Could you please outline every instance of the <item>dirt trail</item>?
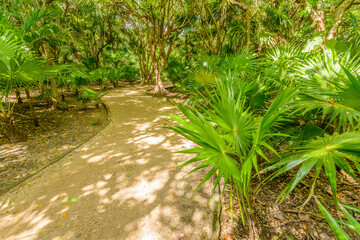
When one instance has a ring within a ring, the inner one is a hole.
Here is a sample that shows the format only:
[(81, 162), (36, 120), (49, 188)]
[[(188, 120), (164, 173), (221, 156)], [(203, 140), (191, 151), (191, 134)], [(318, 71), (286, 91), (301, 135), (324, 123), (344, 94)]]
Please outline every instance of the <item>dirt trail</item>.
[(201, 191), (193, 193), (202, 173), (187, 175), (191, 168), (174, 168), (191, 156), (169, 153), (186, 148), (192, 144), (165, 128), (163, 118), (168, 113), (178, 113), (177, 109), (164, 99), (147, 96), (144, 87), (127, 87), (111, 91), (105, 98), (111, 113), (112, 122), (100, 133), (79, 149), (73, 152), (35, 177), (26, 181), (23, 185), (0, 197), (0, 239), (92, 239), (96, 240), (103, 239), (149, 240), (168, 239), (209, 239), (212, 219), (211, 208), (207, 206), (209, 192), (205, 192), (210, 186), (204, 187)]

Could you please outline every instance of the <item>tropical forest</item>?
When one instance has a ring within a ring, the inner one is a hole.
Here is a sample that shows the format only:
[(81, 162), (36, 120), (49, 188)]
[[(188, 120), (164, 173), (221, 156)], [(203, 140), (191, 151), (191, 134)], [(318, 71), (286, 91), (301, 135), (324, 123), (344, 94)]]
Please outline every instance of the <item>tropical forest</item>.
[(360, 239), (360, 0), (62, 0), (0, 0), (0, 240), (63, 240), (67, 239), (106, 240), (271, 240)]

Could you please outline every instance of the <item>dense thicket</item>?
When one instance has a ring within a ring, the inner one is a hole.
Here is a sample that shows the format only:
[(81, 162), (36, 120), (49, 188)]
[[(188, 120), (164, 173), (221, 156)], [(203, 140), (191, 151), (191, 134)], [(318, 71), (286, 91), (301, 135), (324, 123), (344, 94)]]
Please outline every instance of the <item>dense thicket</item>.
[[(231, 187), (232, 194), (237, 197), (242, 214), (243, 224), (251, 224), (251, 204), (255, 191), (251, 186), (253, 174), (274, 171), (270, 179), (295, 168), (297, 173), (279, 197), (280, 201), (289, 195), (301, 180), (311, 172), (314, 180), (308, 200), (315, 200), (338, 238), (349, 238), (340, 225), (346, 226), (360, 234), (360, 225), (348, 211), (359, 213), (359, 209), (342, 204), (337, 201), (336, 175), (340, 169), (356, 180), (359, 174), (360, 144), (359, 126), (360, 114), (360, 62), (359, 54), (360, 32), (360, 0), (288, 0), (284, 1), (236, 0), (91, 0), (5, 0), (0, 3), (0, 128), (11, 141), (17, 141), (14, 110), (14, 105), (21, 102), (21, 93), (25, 92), (29, 100), (33, 89), (41, 89), (41, 97), (53, 107), (66, 108), (66, 100), (62, 93), (71, 90), (75, 91), (81, 101), (98, 101), (101, 93), (85, 88), (91, 84), (98, 84), (103, 87), (110, 83), (116, 87), (121, 79), (137, 80), (143, 84), (154, 84), (154, 93), (167, 94), (163, 81), (174, 82), (175, 90), (190, 93), (191, 97), (186, 105), (180, 107), (187, 118), (172, 117), (179, 123), (174, 130), (198, 144), (199, 148), (186, 151), (201, 154), (190, 161), (201, 161), (199, 168), (212, 166), (204, 181), (216, 174), (218, 183), (222, 176)], [(337, 221), (327, 212), (314, 192), (316, 180), (323, 170), (327, 176), (334, 198), (335, 207), (348, 221)], [(30, 117), (38, 124), (30, 101)]]

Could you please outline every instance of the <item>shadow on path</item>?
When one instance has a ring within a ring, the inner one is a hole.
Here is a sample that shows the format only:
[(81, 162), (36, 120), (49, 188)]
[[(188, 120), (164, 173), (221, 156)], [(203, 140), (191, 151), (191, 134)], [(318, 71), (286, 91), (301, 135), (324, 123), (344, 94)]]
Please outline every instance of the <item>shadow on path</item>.
[(83, 146), (37, 176), (27, 181), (20, 187), (2, 196), (0, 202), (0, 239), (131, 239), (138, 240), (179, 239), (181, 233), (189, 239), (209, 239), (212, 219), (211, 209), (207, 204), (212, 186), (206, 185), (199, 192), (192, 193), (201, 179), (202, 173), (186, 174), (193, 168), (189, 167), (179, 169), (175, 167), (192, 156), (169, 153), (188, 148), (192, 144), (164, 127), (165, 123), (162, 118), (166, 118), (168, 113), (178, 113), (178, 110), (164, 99), (146, 96), (142, 87), (128, 87), (112, 91), (105, 98), (113, 118), (109, 126)]

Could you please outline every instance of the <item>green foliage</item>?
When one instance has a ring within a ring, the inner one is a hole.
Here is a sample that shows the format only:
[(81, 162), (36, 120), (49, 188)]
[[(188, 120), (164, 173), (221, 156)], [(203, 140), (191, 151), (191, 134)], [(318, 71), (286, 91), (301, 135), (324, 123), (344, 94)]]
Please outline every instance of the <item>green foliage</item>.
[(351, 240), (351, 239), (346, 232), (342, 229), (338, 223), (330, 214), (326, 209), (321, 203), (318, 203), (318, 206), (323, 215), (326, 220), (337, 238), (338, 239)]
[(94, 103), (97, 108), (101, 102), (101, 98), (107, 93), (102, 93), (102, 92), (104, 88), (103, 87), (99, 90), (101, 91), (95, 91), (91, 89), (87, 88), (85, 88), (82, 90), (82, 94), (78, 97), (76, 99), (84, 104), (86, 104), (92, 102)]
[(119, 73), (119, 78), (117, 79), (128, 80), (138, 80), (139, 78), (139, 68), (137, 65), (133, 64), (129, 65), (122, 65), (120, 66), (118, 71)]
[(67, 203), (66, 201), (66, 205), (70, 206), (71, 205), (77, 202), (78, 200), (78, 198), (74, 196), (70, 195), (68, 198)]
[(216, 82), (217, 78), (217, 74), (208, 69), (206, 69), (200, 68), (196, 70), (191, 74), (193, 75), (193, 79), (198, 83), (202, 85), (204, 85)]
[(23, 47), (14, 34), (10, 34), (5, 28), (2, 35), (0, 35), (0, 100), (0, 119), (3, 131), (10, 141), (14, 142), (18, 140), (15, 131), (13, 120), (13, 116), (15, 104), (10, 99), (11, 95), (15, 89), (18, 90), (24, 87), (29, 87), (48, 77), (49, 77), (56, 73), (58, 69), (43, 65), (46, 63), (37, 58), (29, 51)]
[(340, 220), (333, 217), (320, 202), (317, 198), (316, 200), (317, 204), (322, 214), (323, 215), (316, 215), (324, 218), (328, 223), (338, 240), (339, 239), (351, 239), (347, 233), (345, 232), (341, 226), (343, 226), (357, 233), (358, 234), (360, 234), (360, 224), (352, 214), (359, 215), (360, 213), (360, 208), (353, 206), (341, 203), (338, 203), (339, 206), (346, 219), (346, 220), (342, 219)]
[(295, 83), (296, 71), (297, 67), (304, 61), (309, 58), (309, 54), (303, 52), (299, 45), (294, 44), (285, 44), (277, 46), (275, 48), (268, 50), (262, 63), (263, 70), (263, 74), (267, 84), (271, 87), (279, 88), (293, 87)]
[(266, 114), (260, 117), (254, 114), (249, 107), (252, 100), (247, 97), (247, 92), (249, 84), (242, 84), (239, 89), (232, 81), (232, 76), (216, 81), (215, 89), (211, 91), (206, 89), (205, 93), (201, 95), (203, 101), (199, 101), (194, 107), (188, 106), (178, 106), (189, 121), (173, 115), (171, 117), (181, 125), (171, 128), (175, 131), (197, 144), (199, 148), (190, 149), (182, 152), (187, 153), (197, 153), (199, 155), (183, 164), (182, 166), (196, 161), (203, 161), (194, 171), (208, 166), (212, 166), (208, 173), (199, 185), (199, 187), (213, 175), (218, 170), (217, 180), (215, 185), (217, 185), (222, 177), (224, 177), (225, 184), (230, 183), (234, 185), (233, 191), (236, 195), (240, 195), (239, 202), (239, 206), (243, 215), (243, 223), (245, 223), (245, 218), (251, 211), (248, 204), (249, 198), (249, 194), (250, 178), (253, 170), (259, 171), (257, 156), (266, 158), (264, 152), (264, 148), (275, 152), (268, 142), (269, 138), (275, 134), (270, 131), (276, 123), (280, 115), (286, 111), (287, 107), (280, 108), (296, 95), (296, 91), (289, 89), (278, 96), (268, 108)]
[(91, 125), (96, 125), (100, 122), (98, 121), (100, 120), (96, 119), (91, 121)]
[(35, 82), (50, 76), (54, 73), (56, 73), (57, 69), (53, 69), (49, 67), (45, 67), (43, 62), (38, 59), (29, 52), (23, 49), (20, 43), (16, 41), (14, 35), (4, 35), (0, 37), (0, 86), (1, 96), (7, 98), (11, 94), (13, 89), (17, 87), (28, 86), (34, 84)]
[(190, 81), (190, 77), (189, 77), (191, 69), (192, 69), (192, 65), (195, 65), (191, 62), (183, 62), (180, 56), (174, 56), (169, 59), (165, 73), (166, 74), (166, 78), (175, 84), (177, 83), (182, 85), (185, 87), (189, 85)]
[[(339, 204), (336, 198), (337, 186), (336, 177), (337, 169), (342, 169), (355, 179), (360, 170), (359, 166), (360, 86), (360, 69), (359, 46), (360, 40), (359, 7), (356, 1), (324, 1), (319, 9), (318, 1), (307, 1), (305, 6), (298, 1), (177, 1), (162, 3), (158, 1), (126, 1), (120, 3), (112, 1), (4, 1), (0, 2), (0, 108), (3, 130), (9, 132), (14, 119), (12, 114), (16, 103), (9, 100), (15, 91), (34, 88), (43, 90), (42, 100), (52, 101), (57, 95), (58, 87), (62, 92), (73, 90), (80, 94), (77, 99), (85, 104), (92, 102), (97, 106), (101, 103), (102, 91), (110, 82), (115, 88), (120, 80), (144, 80), (148, 83), (153, 82), (156, 65), (161, 79), (172, 81), (175, 87), (192, 95), (185, 106), (179, 106), (185, 117), (171, 116), (177, 123), (172, 129), (199, 145), (183, 152), (200, 154), (184, 164), (197, 161), (199, 165), (193, 170), (208, 167), (208, 173), (199, 186), (216, 173), (216, 185), (222, 177), (231, 189), (231, 205), (235, 196), (238, 200), (244, 224), (251, 218), (252, 176), (262, 177), (261, 172), (274, 171), (270, 179), (292, 170), (297, 172), (278, 198), (283, 199), (290, 194), (300, 181), (311, 172), (315, 172), (314, 183), (310, 196), (314, 193), (315, 183), (323, 168), (333, 193), (335, 203), (347, 218), (348, 223), (334, 219), (320, 203), (317, 204), (338, 238), (346, 238), (341, 225), (357, 231), (358, 226), (348, 213), (344, 204)], [(101, 91), (91, 90), (90, 84), (100, 84)], [(66, 109), (68, 104), (57, 99), (58, 107)], [(340, 9), (346, 10), (338, 15)]]
[[(302, 93), (299, 99), (300, 109), (304, 114), (311, 113), (316, 115), (321, 114), (323, 120), (327, 126), (333, 125), (334, 131), (345, 131), (349, 129), (355, 130), (358, 129), (358, 125), (360, 113), (358, 110), (358, 104), (356, 100), (359, 95), (359, 79), (353, 75), (359, 73), (359, 62), (357, 56), (351, 56), (349, 50), (339, 56), (334, 50), (324, 51), (323, 56), (316, 56), (312, 59), (308, 61), (298, 69), (298, 85)], [(320, 59), (324, 57), (323, 61)]]
[(335, 201), (337, 204), (336, 166), (338, 167), (347, 173), (357, 181), (358, 181), (354, 170), (349, 163), (354, 164), (358, 172), (360, 169), (360, 133), (348, 132), (343, 134), (333, 134), (332, 136), (326, 135), (325, 136), (309, 142), (293, 150), (288, 155), (290, 156), (283, 157), (276, 163), (266, 169), (268, 171), (280, 168), (272, 178), (274, 178), (298, 166), (300, 166), (296, 174), (293, 179), (280, 195), (279, 198), (283, 200), (312, 169), (314, 169), (315, 174), (314, 181), (314, 185), (323, 167), (330, 184)]
[[(217, 172), (216, 186), (222, 177), (231, 189), (231, 205), (237, 197), (243, 223), (246, 224), (252, 212), (250, 200), (254, 193), (251, 189), (252, 176), (257, 173), (259, 178), (263, 172), (273, 172), (267, 181), (289, 171), (296, 170), (296, 174), (279, 195), (280, 200), (285, 199), (310, 172), (315, 172), (310, 197), (314, 195), (314, 190), (322, 169), (329, 182), (334, 198), (335, 205), (341, 207), (337, 200), (337, 169), (341, 169), (357, 181), (357, 175), (360, 171), (360, 136), (358, 132), (359, 126), (359, 95), (360, 83), (358, 58), (352, 52), (326, 48), (319, 52), (310, 52), (303, 50), (309, 46), (302, 47), (295, 44), (279, 46), (271, 50), (262, 58), (257, 58), (250, 52), (225, 58), (212, 56), (206, 57), (193, 72), (192, 78), (201, 84), (202, 88), (197, 88), (194, 92), (192, 105), (178, 106), (186, 118), (171, 116), (177, 123), (172, 129), (197, 144), (197, 148), (181, 151), (185, 153), (194, 153), (199, 154), (181, 165), (183, 166), (196, 161), (200, 164), (192, 171), (207, 167), (208, 172), (199, 185), (199, 187)], [(339, 238), (342, 233), (333, 222), (329, 221), (331, 227)], [(331, 216), (326, 214), (326, 210), (319, 205), (320, 210), (329, 220)], [(276, 154), (275, 158), (269, 159), (269, 155)], [(258, 66), (266, 67), (261, 72)], [(352, 221), (353, 230), (357, 225)], [(347, 227), (351, 224), (342, 223)]]

